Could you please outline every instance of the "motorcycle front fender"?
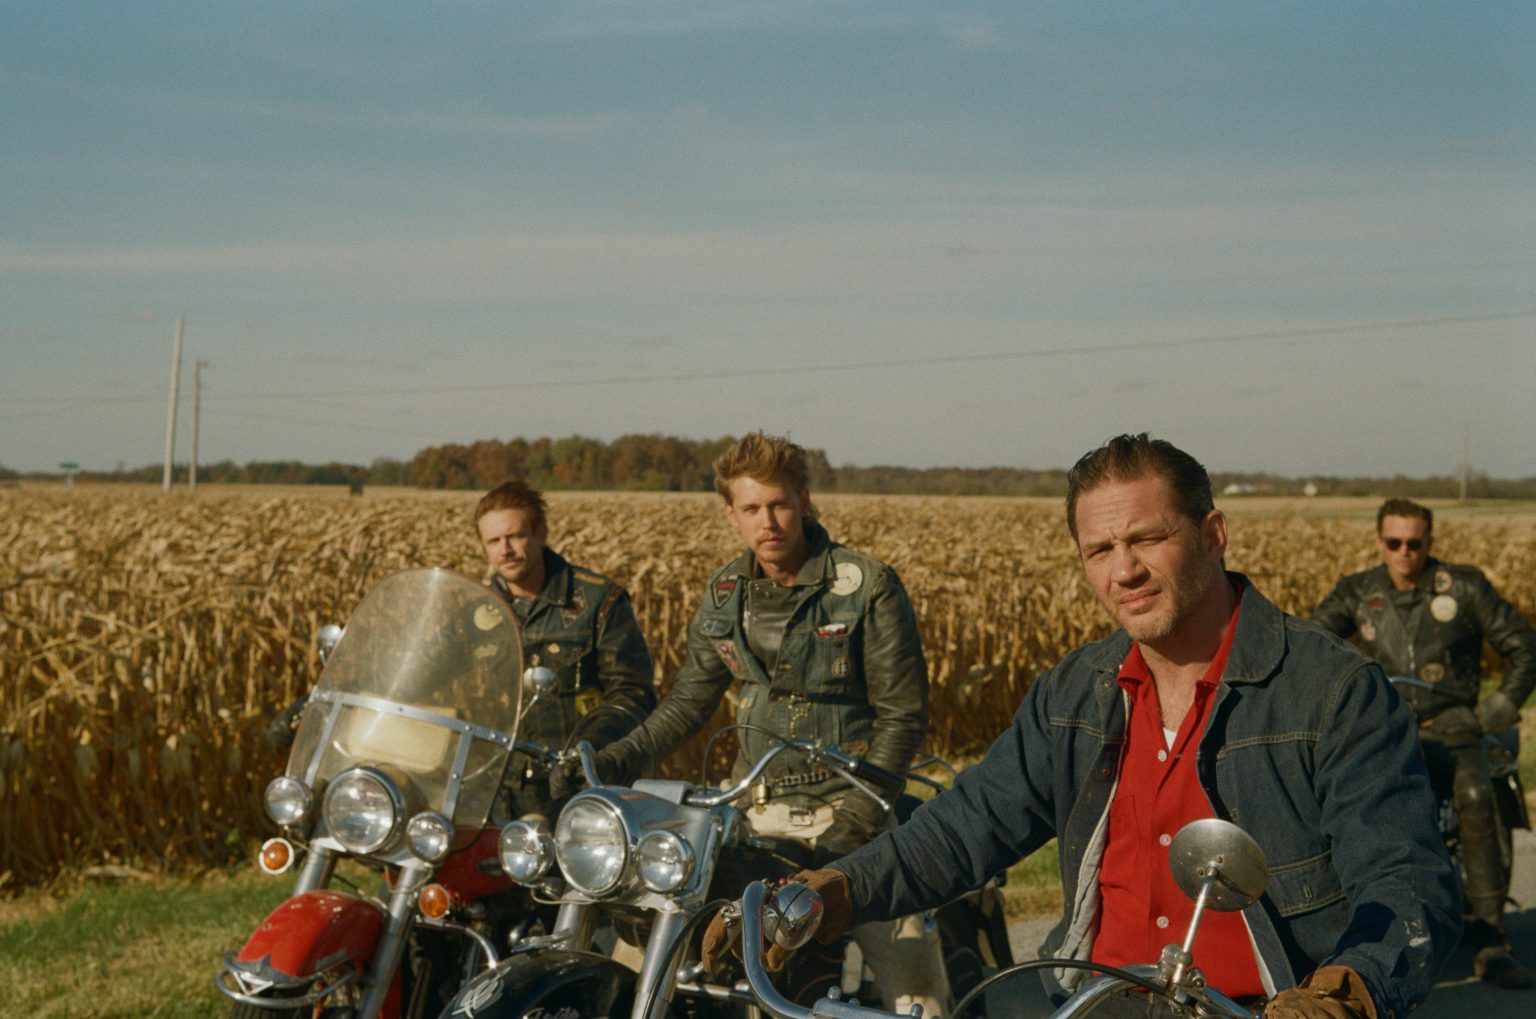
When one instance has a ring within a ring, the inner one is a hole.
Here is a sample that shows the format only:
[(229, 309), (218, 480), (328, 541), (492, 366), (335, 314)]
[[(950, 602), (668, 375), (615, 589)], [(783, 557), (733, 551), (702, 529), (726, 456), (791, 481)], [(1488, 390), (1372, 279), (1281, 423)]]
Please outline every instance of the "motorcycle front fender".
[(387, 918), (379, 905), (355, 896), (328, 890), (314, 890), (293, 896), (270, 913), (230, 962), (230, 967), (277, 984), (297, 985), (345, 962), (365, 972)]
[(587, 952), (548, 950), (516, 954), (465, 984), (439, 1019), (592, 1019), (627, 1014), (634, 991), (635, 972), (605, 956)]

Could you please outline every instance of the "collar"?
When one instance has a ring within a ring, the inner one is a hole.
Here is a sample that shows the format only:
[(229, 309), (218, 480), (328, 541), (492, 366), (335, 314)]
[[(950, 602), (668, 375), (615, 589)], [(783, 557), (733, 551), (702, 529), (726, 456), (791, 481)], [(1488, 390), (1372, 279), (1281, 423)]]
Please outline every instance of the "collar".
[[(1419, 577), (1412, 588), (1406, 590), (1433, 594), (1434, 577), (1437, 571), (1443, 569), (1444, 563), (1429, 555)], [(1385, 563), (1379, 563), (1373, 570), (1379, 588), (1386, 594), (1400, 593), (1393, 583)]]
[[(1227, 570), (1227, 580), (1242, 587), (1238, 607), (1238, 621), (1227, 666), (1221, 678), (1225, 683), (1256, 683), (1267, 679), (1277, 670), (1285, 651), (1285, 614), (1258, 591), (1245, 575)], [(1116, 676), (1133, 643), (1124, 630), (1117, 630), (1113, 635), (1086, 648), (1084, 656), (1090, 666)]]
[[(804, 530), (808, 543), (808, 558), (794, 577), (793, 587), (832, 583), (835, 579), (835, 565), (830, 554), (833, 545), (826, 529), (815, 520), (805, 520)], [(734, 576), (749, 580), (763, 575), (750, 549), (743, 552), (725, 568), (720, 576), (729, 577)]]

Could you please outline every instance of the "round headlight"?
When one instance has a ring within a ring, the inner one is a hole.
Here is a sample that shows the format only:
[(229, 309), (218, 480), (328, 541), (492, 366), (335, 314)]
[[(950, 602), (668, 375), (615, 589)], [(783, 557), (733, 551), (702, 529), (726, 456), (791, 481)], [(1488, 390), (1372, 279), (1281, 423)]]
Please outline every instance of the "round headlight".
[(599, 799), (579, 796), (569, 802), (560, 815), (555, 836), (556, 854), (563, 873), (572, 886), (588, 895), (599, 896), (612, 891), (621, 883), (627, 863), (628, 849), (626, 832), (617, 811)]
[(274, 779), (267, 785), (264, 796), (265, 807), (269, 817), (280, 826), (287, 827), (297, 825), (306, 819), (310, 810), (310, 793), (301, 781), (289, 776), (281, 776)]
[(646, 888), (659, 893), (674, 893), (685, 884), (693, 869), (694, 855), (688, 843), (673, 833), (666, 831), (651, 831), (639, 841), (635, 849), (637, 871)]
[(345, 773), (330, 783), (325, 795), (323, 813), (328, 833), (351, 853), (366, 854), (374, 852), (388, 843), (398, 827), (403, 808), (402, 796), (392, 783), (371, 769), (355, 769)]
[(406, 829), (407, 842), (412, 853), (420, 859), (429, 863), (438, 863), (447, 856), (452, 842), (453, 830), (449, 821), (440, 814), (433, 812), (423, 812), (411, 818)]
[(553, 861), (553, 852), (549, 833), (537, 825), (524, 821), (513, 821), (503, 827), (498, 838), (498, 853), (501, 866), (511, 879), (521, 884), (535, 883), (547, 873)]

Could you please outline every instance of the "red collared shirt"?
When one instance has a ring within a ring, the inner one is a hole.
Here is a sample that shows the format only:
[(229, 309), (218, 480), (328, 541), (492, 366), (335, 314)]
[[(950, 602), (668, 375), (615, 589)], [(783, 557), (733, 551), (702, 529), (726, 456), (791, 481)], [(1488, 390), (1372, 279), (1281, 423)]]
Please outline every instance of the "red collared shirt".
[[(1117, 679), (1131, 699), (1119, 780), (1110, 809), (1107, 843), (1099, 877), (1100, 913), (1091, 959), (1111, 966), (1157, 962), (1165, 944), (1183, 942), (1194, 904), (1175, 884), (1168, 863), (1168, 848), (1175, 833), (1187, 822), (1214, 816), (1196, 771), (1196, 752), (1233, 644), (1238, 612), (1235, 604), (1219, 650), (1196, 687), (1195, 700), (1169, 747), (1163, 728), (1157, 689), (1138, 646), (1133, 644)], [(1240, 913), (1205, 912), (1192, 949), (1194, 961), (1212, 984), (1234, 998), (1265, 994), (1247, 928)]]

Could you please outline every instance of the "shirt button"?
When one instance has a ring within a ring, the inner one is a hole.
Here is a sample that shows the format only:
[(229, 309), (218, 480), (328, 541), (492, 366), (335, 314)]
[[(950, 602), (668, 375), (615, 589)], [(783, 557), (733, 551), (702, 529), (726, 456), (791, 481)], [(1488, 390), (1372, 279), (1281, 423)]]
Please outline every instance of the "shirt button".
[(1164, 762), (1168, 759), (1168, 754), (1166, 750), (1160, 749), (1157, 754), (1157, 757), (1160, 762)]
[(1166, 833), (1159, 836), (1159, 844), (1164, 847), (1170, 846), (1172, 841), (1172, 837)]
[(1156, 918), (1156, 926), (1161, 929), (1165, 929), (1171, 924), (1167, 916), (1160, 916)]

